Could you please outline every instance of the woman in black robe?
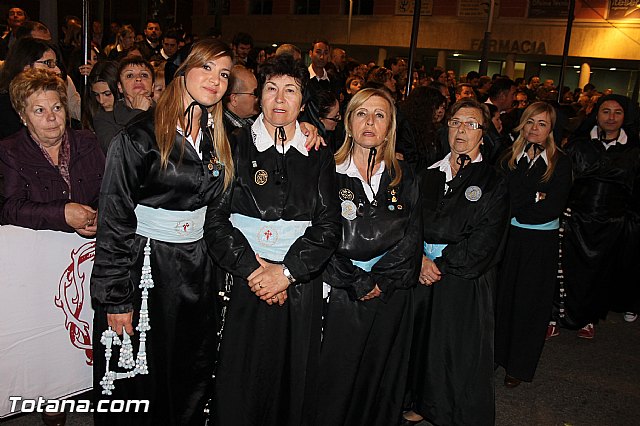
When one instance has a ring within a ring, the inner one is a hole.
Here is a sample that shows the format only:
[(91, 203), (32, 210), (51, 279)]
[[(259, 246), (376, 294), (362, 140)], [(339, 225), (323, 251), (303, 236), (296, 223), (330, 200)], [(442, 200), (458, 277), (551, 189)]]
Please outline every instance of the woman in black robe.
[(505, 179), (491, 165), (483, 161), (480, 149), (483, 134), (491, 123), (487, 106), (467, 98), (452, 105), (448, 134), (451, 153), (421, 173), (421, 185), (424, 252), (418, 285), (415, 289), (415, 317), (409, 376), (409, 396), (413, 410), (404, 414), (404, 425), (416, 424), (424, 418), (436, 425), (492, 425), (494, 421), (494, 370), (493, 365), (494, 315), (493, 304), (498, 262), (508, 219), (509, 204)]
[(310, 75), (305, 67), (287, 54), (267, 60), (259, 69), (258, 78), (262, 113), (252, 126), (235, 130), (231, 137), (236, 176), (233, 193), (224, 199), (220, 209), (208, 211), (205, 233), (212, 254), (218, 263), (230, 273), (233, 281), (224, 327), (215, 387), (214, 422), (219, 426), (271, 425), (275, 426), (304, 425), (303, 414), (308, 413), (316, 388), (321, 326), (322, 292), (322, 271), (340, 239), (339, 203), (335, 195), (335, 162), (329, 149), (307, 151), (297, 118), (302, 108), (302, 94)]
[(342, 203), (342, 241), (324, 273), (324, 282), (330, 286), (329, 303), (325, 318), (321, 356), (321, 378), (317, 400), (318, 404), (315, 424), (319, 426), (366, 425), (395, 425), (401, 412), (408, 367), (413, 316), (411, 288), (417, 283), (420, 261), (421, 232), (418, 187), (411, 168), (395, 159), (395, 108), (388, 92), (378, 89), (364, 89), (353, 96), (346, 111), (346, 130), (349, 135), (336, 155), (337, 187), (332, 195)]
[[(95, 398), (149, 400), (148, 413), (95, 413), (95, 424), (167, 425), (203, 424), (205, 404), (212, 375), (217, 343), (218, 317), (213, 264), (202, 236), (206, 208), (215, 208), (225, 191), (230, 192), (233, 170), (230, 148), (223, 129), (221, 99), (226, 89), (232, 62), (232, 51), (221, 42), (209, 38), (198, 43), (182, 65), (179, 74), (163, 94), (153, 117), (150, 112), (143, 113), (114, 138), (110, 146), (100, 197), (95, 259), (91, 282), (91, 292), (94, 309), (94, 380)], [(114, 332), (103, 334), (108, 327), (121, 335), (124, 328), (131, 337), (132, 349), (138, 356), (135, 368), (124, 369), (116, 367), (118, 351), (114, 350), (109, 366), (105, 361), (105, 344), (111, 344)], [(117, 380), (108, 371), (134, 375), (132, 379)], [(138, 288), (148, 286), (149, 272), (153, 280), (153, 288)], [(143, 326), (150, 316), (150, 330)], [(139, 341), (146, 343), (146, 367), (144, 346)]]
[(590, 339), (594, 337), (596, 323), (607, 315), (608, 309), (631, 310), (637, 308), (637, 300), (628, 300), (638, 282), (630, 278), (637, 275), (633, 256), (638, 229), (631, 219), (637, 206), (636, 198), (638, 189), (635, 185), (640, 171), (640, 144), (638, 138), (637, 117), (632, 110), (630, 99), (620, 95), (608, 95), (600, 97), (592, 113), (570, 141), (566, 149), (572, 160), (574, 183), (569, 197), (566, 215), (563, 221), (563, 252), (561, 256), (563, 279), (559, 284), (558, 308), (554, 316), (560, 326), (574, 329), (579, 328), (578, 337)]
[(511, 210), (511, 224), (504, 257), (500, 269), (497, 292), (496, 313), (495, 362), (505, 368), (506, 373), (504, 385), (512, 389), (523, 381), (532, 381), (542, 351), (552, 309), (558, 262), (560, 216), (565, 207), (571, 184), (571, 160), (556, 147), (552, 131), (556, 122), (556, 111), (549, 103), (535, 102), (523, 112), (521, 124), (515, 129), (520, 135), (503, 159), (502, 165), (507, 177)]

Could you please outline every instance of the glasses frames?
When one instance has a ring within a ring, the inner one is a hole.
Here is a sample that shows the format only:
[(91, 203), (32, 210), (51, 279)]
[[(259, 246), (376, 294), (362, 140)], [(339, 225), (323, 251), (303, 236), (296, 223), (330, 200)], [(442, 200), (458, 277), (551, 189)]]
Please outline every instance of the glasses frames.
[(241, 95), (249, 95), (253, 96), (257, 98), (258, 96), (258, 90), (256, 89), (252, 92), (235, 92), (230, 94)]
[(342, 118), (340, 114), (338, 114), (334, 117), (324, 117), (324, 119), (332, 121), (338, 123), (342, 120)]
[(479, 124), (480, 123), (470, 121), (468, 122), (464, 122), (457, 120), (449, 120), (447, 123), (448, 127), (453, 128), (458, 128), (463, 125), (465, 129), (472, 130), (484, 129), (483, 125)]
[(43, 64), (52, 69), (57, 67), (59, 64), (57, 60), (51, 59), (47, 59), (49, 60), (36, 60), (35, 63)]

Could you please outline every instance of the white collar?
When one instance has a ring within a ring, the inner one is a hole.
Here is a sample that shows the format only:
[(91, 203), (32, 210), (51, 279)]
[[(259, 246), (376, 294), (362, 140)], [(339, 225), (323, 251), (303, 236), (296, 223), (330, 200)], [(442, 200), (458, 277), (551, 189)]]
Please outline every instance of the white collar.
[[(617, 144), (625, 145), (628, 139), (625, 131), (621, 127), (620, 134), (617, 139), (608, 143), (601, 142), (606, 149), (614, 145)], [(598, 131), (598, 127), (597, 125), (592, 128), (590, 135), (591, 139), (595, 139), (600, 140), (600, 136)]]
[[(547, 166), (549, 163), (548, 158), (546, 150), (542, 150), (540, 154), (534, 157), (532, 162), (530, 163), (530, 167), (539, 159), (537, 158), (542, 158)], [(517, 159), (518, 162), (521, 159), (525, 156), (527, 156), (528, 157), (523, 147), (523, 151)]]
[[(346, 161), (336, 166), (336, 173), (344, 174), (350, 177), (358, 178), (362, 181), (366, 183), (366, 178), (362, 177), (354, 161), (351, 160), (351, 156)], [(371, 177), (382, 175), (385, 168), (385, 164), (384, 160), (381, 160), (379, 169)]]
[[(428, 168), (433, 169), (437, 168), (446, 175), (446, 182), (452, 181), (453, 177), (451, 166), (450, 164), (451, 152), (450, 152), (441, 160), (435, 163)], [(483, 160), (481, 152), (472, 162), (473, 163), (481, 162)]]
[(312, 63), (308, 68), (310, 75), (310, 77), (311, 79), (315, 77), (316, 78), (319, 80), (325, 80), (329, 81), (328, 74), (325, 68), (323, 68), (323, 75), (322, 77), (318, 77), (313, 68)]
[[(188, 141), (190, 146), (192, 147), (201, 159), (203, 158), (203, 154), (200, 149), (200, 147), (203, 135), (203, 129), (200, 129), (200, 130), (196, 139), (194, 143), (193, 139), (191, 135), (185, 137), (186, 141)], [(178, 124), (176, 127), (177, 132), (181, 134), (182, 135), (184, 135), (184, 132)]]
[(379, 189), (382, 176), (385, 169), (385, 165), (384, 160), (382, 160), (378, 169), (371, 177), (371, 186), (370, 188), (365, 179), (360, 173), (354, 161), (353, 162), (350, 156), (346, 161), (336, 166), (336, 171), (337, 173), (346, 175), (350, 177), (359, 179), (361, 182), (366, 195), (369, 202), (372, 202)]
[[(261, 113), (252, 125), (251, 130), (253, 141), (259, 152), (263, 152), (275, 145), (273, 138), (273, 135), (270, 135), (265, 126), (263, 120), (263, 113)], [(295, 133), (293, 138), (285, 143), (284, 148), (284, 153), (286, 153), (290, 147), (294, 147), (298, 151), (305, 156), (308, 156), (308, 152), (305, 146), (306, 141), (306, 137), (301, 130), (298, 122), (296, 120), (295, 125)], [(276, 150), (281, 149), (277, 145)]]

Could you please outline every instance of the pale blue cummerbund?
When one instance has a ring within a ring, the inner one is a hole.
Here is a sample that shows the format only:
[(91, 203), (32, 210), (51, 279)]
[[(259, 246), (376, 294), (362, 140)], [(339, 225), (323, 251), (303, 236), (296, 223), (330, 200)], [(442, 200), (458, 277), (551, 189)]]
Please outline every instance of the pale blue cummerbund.
[(433, 244), (424, 242), (424, 248), (423, 252), (426, 257), (434, 261), (437, 257), (441, 257), (444, 249), (447, 247), (447, 244)]
[(365, 261), (359, 261), (351, 259), (352, 264), (362, 269), (367, 272), (370, 272), (373, 267), (386, 253), (386, 252), (382, 254), (381, 255), (369, 260)]
[(540, 224), (523, 224), (517, 221), (515, 217), (511, 219), (511, 225), (521, 228), (535, 230), (555, 230), (559, 229), (560, 222), (559, 219), (556, 219), (546, 223)]
[(151, 239), (172, 243), (189, 243), (197, 241), (203, 238), (203, 228), (205, 220), (206, 206), (194, 211), (175, 211), (158, 208), (154, 208), (142, 205), (138, 205), (135, 209), (135, 213), (137, 218), (137, 226), (136, 233)]
[(276, 221), (264, 221), (260, 219), (237, 214), (231, 214), (231, 223), (244, 234), (254, 252), (260, 255), (262, 258), (277, 262), (282, 262), (289, 249), (294, 242), (305, 233), (306, 229), (311, 225), (311, 221), (289, 221), (281, 219)]

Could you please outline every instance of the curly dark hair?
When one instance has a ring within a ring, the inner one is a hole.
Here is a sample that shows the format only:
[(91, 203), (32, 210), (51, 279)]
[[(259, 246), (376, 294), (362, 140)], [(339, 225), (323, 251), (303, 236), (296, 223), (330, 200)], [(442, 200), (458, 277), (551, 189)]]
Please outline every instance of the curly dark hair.
[(437, 136), (438, 126), (433, 119), (435, 111), (444, 103), (446, 99), (438, 89), (431, 87), (420, 86), (411, 91), (407, 98), (400, 106), (400, 110), (404, 117), (409, 123), (414, 134), (414, 138), (418, 155), (424, 159), (429, 164), (436, 160), (435, 156), (440, 148)]
[(257, 77), (258, 83), (258, 90), (260, 94), (268, 77), (281, 76), (288, 76), (293, 77), (295, 81), (300, 87), (301, 93), (305, 93), (305, 90), (310, 77), (308, 70), (301, 61), (295, 61), (291, 55), (280, 55), (271, 58), (264, 62), (258, 69)]

